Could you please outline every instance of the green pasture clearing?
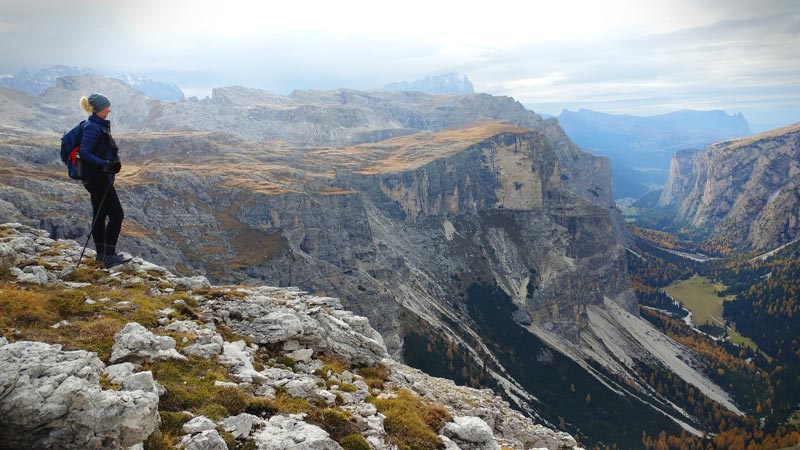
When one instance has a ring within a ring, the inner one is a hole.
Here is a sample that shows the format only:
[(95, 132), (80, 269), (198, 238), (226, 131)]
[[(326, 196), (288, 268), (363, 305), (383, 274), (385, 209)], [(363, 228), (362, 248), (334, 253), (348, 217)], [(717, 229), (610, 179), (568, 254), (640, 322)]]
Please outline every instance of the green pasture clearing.
[(727, 299), (717, 295), (716, 292), (723, 290), (725, 287), (720, 283), (714, 283), (710, 280), (696, 274), (692, 278), (663, 289), (667, 294), (678, 301), (686, 308), (692, 312), (692, 320), (693, 324), (698, 325), (708, 324), (724, 327), (725, 323), (723, 317), (723, 302)]

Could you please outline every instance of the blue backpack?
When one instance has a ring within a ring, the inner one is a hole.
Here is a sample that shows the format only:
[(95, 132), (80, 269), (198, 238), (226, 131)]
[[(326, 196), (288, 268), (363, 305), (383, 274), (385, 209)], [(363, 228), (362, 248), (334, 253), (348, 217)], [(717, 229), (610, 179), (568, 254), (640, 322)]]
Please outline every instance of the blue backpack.
[(84, 127), (86, 120), (82, 121), (72, 129), (64, 134), (62, 138), (60, 154), (62, 160), (67, 166), (68, 170), (68, 174), (70, 178), (79, 180), (83, 178), (82, 167), (79, 153)]

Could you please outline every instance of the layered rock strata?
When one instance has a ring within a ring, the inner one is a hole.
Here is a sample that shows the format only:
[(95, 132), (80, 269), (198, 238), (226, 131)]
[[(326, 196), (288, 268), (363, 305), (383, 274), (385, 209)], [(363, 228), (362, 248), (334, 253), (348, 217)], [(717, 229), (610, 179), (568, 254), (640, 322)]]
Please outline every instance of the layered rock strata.
[(796, 239), (800, 234), (800, 125), (796, 124), (745, 138), (713, 144), (700, 151), (676, 153), (673, 157), (669, 178), (659, 202), (662, 207), (671, 208), (677, 212), (677, 220), (701, 228), (712, 230), (718, 235), (724, 235), (731, 246), (749, 249), (771, 249)]

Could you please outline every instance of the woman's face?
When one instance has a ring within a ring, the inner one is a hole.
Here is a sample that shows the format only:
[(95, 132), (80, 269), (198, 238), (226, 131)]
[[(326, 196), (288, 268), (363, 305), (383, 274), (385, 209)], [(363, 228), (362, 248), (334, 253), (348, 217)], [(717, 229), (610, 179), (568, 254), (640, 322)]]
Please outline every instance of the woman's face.
[(111, 112), (110, 107), (108, 107), (103, 110), (96, 113), (98, 116), (104, 119), (106, 119), (110, 112)]

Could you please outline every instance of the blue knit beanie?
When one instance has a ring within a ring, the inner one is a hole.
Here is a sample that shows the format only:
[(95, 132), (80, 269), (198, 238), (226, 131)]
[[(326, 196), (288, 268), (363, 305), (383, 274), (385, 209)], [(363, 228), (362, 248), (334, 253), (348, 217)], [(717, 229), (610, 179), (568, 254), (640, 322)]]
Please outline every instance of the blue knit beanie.
[(100, 93), (92, 93), (88, 98), (89, 103), (92, 107), (94, 113), (100, 112), (109, 107), (110, 107), (111, 103), (109, 99), (104, 95)]

